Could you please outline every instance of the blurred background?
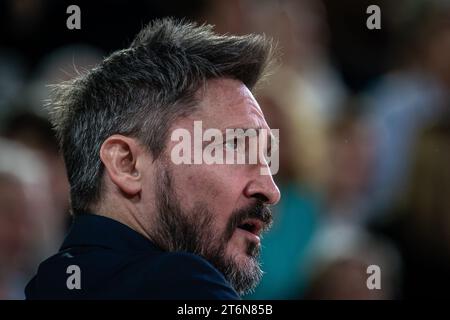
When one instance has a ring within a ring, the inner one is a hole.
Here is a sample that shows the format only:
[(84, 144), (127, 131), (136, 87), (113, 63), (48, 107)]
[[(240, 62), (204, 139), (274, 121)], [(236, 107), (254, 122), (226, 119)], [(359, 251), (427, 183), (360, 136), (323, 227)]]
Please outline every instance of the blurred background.
[[(414, 0), (381, 1), (369, 0), (309, 0), (115, 1), (0, 0), (0, 299), (22, 299), (24, 286), (35, 272), (39, 262), (57, 250), (70, 223), (68, 208), (68, 185), (64, 168), (44, 105), (48, 92), (46, 85), (66, 80), (98, 63), (105, 55), (129, 45), (135, 34), (153, 18), (167, 16), (182, 17), (215, 25), (218, 32), (235, 34), (264, 33), (276, 39), (282, 51), (281, 64), (268, 85), (256, 94), (270, 127), (280, 129), (280, 171), (275, 177), (282, 194), (281, 202), (276, 206), (274, 226), (263, 240), (262, 261), (266, 273), (258, 289), (244, 299), (370, 299), (449, 298), (450, 272), (450, 0)], [(81, 30), (70, 30), (66, 28), (67, 6), (77, 4), (81, 10)], [(368, 265), (378, 265), (381, 271), (381, 290), (369, 290), (366, 286)], [(381, 8), (381, 29), (369, 30), (366, 26), (368, 6), (374, 4)]]

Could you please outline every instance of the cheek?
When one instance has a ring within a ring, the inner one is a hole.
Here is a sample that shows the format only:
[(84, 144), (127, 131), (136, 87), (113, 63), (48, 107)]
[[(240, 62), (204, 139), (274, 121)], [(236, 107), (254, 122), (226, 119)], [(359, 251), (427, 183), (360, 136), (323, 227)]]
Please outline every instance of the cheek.
[(239, 207), (239, 200), (243, 189), (242, 180), (237, 177), (228, 166), (221, 165), (192, 165), (188, 166), (181, 166), (177, 168), (176, 187), (177, 192), (181, 200), (187, 208), (191, 208), (195, 205), (201, 203), (217, 216), (220, 224), (227, 223), (229, 218), (234, 210)]

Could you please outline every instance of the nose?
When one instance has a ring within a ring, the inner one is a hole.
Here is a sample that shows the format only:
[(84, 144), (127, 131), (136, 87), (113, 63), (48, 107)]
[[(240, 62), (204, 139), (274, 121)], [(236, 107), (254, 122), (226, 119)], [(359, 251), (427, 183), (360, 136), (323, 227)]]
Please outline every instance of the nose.
[(275, 183), (271, 175), (258, 175), (258, 177), (247, 184), (244, 191), (245, 196), (249, 198), (255, 198), (263, 200), (266, 204), (273, 205), (279, 202), (281, 196), (279, 189)]

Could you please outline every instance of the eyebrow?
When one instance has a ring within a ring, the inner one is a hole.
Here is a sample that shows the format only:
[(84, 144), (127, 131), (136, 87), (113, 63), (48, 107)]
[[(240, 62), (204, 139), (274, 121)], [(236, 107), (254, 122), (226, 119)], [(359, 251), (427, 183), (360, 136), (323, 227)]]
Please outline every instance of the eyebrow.
[[(272, 129), (259, 126), (257, 127), (241, 127), (227, 128), (220, 130), (224, 138), (226, 138), (226, 130), (243, 130), (244, 132), (247, 130), (252, 129), (256, 131), (256, 136), (259, 137), (259, 133), (261, 129), (266, 129), (268, 132), (271, 138), (269, 143), (267, 143), (267, 153), (271, 155), (272, 155), (272, 149), (273, 149), (272, 145), (278, 146), (279, 142), (279, 139), (272, 133)], [(202, 144), (202, 148), (204, 148), (212, 142), (212, 140), (208, 141), (203, 141)], [(223, 139), (224, 143), (225, 142), (229, 140)], [(237, 134), (236, 138), (240, 138), (239, 134), (238, 136)], [(216, 142), (215, 139), (214, 142)]]
[(240, 129), (244, 131), (244, 132), (251, 129), (256, 131), (258, 137), (261, 129), (267, 130), (268, 133), (272, 139), (277, 140), (273, 133), (271, 128), (267, 128), (259, 126), (257, 127), (247, 127), (245, 128), (241, 127), (231, 128), (227, 128), (223, 130), (222, 129), (222, 133), (226, 132), (226, 130), (240, 130)]
[[(274, 142), (277, 146), (279, 142), (279, 139), (272, 133), (272, 129), (259, 126), (257, 127), (242, 127), (228, 128), (221, 130), (221, 131), (225, 138), (226, 136), (226, 130), (243, 130), (244, 132), (247, 130), (252, 129), (256, 131), (256, 134), (259, 138), (259, 133), (261, 129), (263, 129), (267, 130), (270, 137), (270, 143), (268, 143), (268, 152), (270, 153), (272, 149), (272, 144), (274, 144)], [(237, 135), (238, 138), (241, 136)]]
[(271, 132), (271, 129), (269, 128), (267, 128), (260, 126), (256, 127), (228, 127), (221, 130), (221, 132), (225, 135), (227, 130), (242, 130), (245, 132), (248, 130), (255, 130), (259, 136), (260, 129), (264, 129), (268, 131)]
[(252, 128), (246, 128), (238, 127), (236, 128), (227, 128), (223, 130), (222, 131), (222, 135), (223, 133), (226, 138), (226, 133), (228, 130), (232, 130), (235, 131), (236, 135), (236, 137), (247, 136), (254, 136), (254, 134), (249, 134), (249, 131), (247, 130), (252, 130), (252, 132), (255, 132), (256, 136), (259, 136), (259, 130), (263, 128), (256, 128), (250, 127)]

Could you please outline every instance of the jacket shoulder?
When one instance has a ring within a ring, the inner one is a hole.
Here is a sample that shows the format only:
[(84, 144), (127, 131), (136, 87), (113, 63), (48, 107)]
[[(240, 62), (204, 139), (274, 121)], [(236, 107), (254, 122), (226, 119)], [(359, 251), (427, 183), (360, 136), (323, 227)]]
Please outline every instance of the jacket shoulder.
[[(240, 299), (236, 292), (231, 287), (222, 274), (207, 261), (201, 257), (193, 254), (177, 252), (171, 253), (163, 252), (142, 253), (133, 255), (121, 254), (112, 250), (98, 249), (94, 250), (90, 248), (86, 250), (80, 249), (61, 252), (43, 262), (39, 267), (37, 274), (30, 282), (25, 290), (27, 299), (209, 299)], [(68, 267), (73, 265), (77, 266), (80, 273), (80, 288), (70, 289), (67, 283), (72, 275)]]
[(162, 253), (157, 261), (147, 261), (148, 266), (146, 275), (149, 279), (148, 284), (153, 284), (158, 291), (158, 299), (204, 299), (208, 300), (215, 299), (241, 299), (225, 278), (213, 265), (203, 258), (194, 254), (182, 252)]

